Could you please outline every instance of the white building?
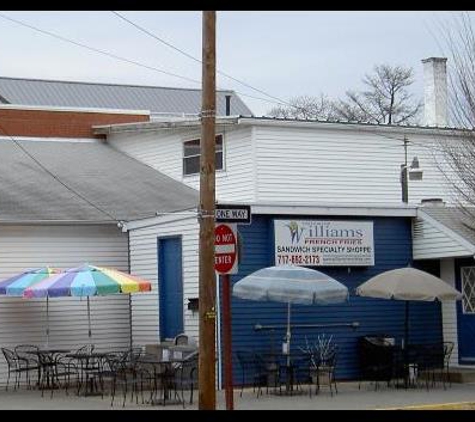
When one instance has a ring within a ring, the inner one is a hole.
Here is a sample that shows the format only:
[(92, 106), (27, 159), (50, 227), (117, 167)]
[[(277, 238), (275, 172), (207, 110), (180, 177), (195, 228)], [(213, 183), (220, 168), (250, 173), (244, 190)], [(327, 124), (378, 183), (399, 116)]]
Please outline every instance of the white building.
[[(246, 250), (245, 271), (259, 268), (268, 258), (270, 225), (274, 218), (368, 220), (373, 222), (377, 230), (375, 241), (385, 245), (376, 247), (376, 268), (379, 272), (386, 266), (406, 265), (408, 260), (437, 264), (441, 277), (451, 284), (464, 286), (465, 300), (458, 312), (453, 303), (442, 307), (443, 339), (457, 343), (453, 362), (469, 363), (475, 352), (469, 343), (463, 346), (465, 355), (460, 357), (457, 337), (466, 338), (458, 326), (473, 314), (471, 289), (475, 282), (470, 270), (465, 270), (463, 281), (458, 267), (473, 266), (474, 240), (455, 223), (452, 190), (436, 164), (444, 158), (436, 144), (442, 140), (458, 140), (459, 132), (445, 127), (444, 112), (446, 97), (443, 84), (444, 60), (434, 58), (424, 61), (426, 72), (426, 114), (430, 127), (385, 126), (360, 123), (293, 121), (236, 115), (217, 118), (217, 197), (219, 202), (251, 204), (256, 223), (245, 234), (258, 240)], [(181, 330), (198, 338), (198, 314), (188, 307), (189, 300), (198, 298), (198, 232), (196, 192), (189, 188), (198, 188), (200, 121), (191, 115), (182, 117), (161, 117), (148, 122), (96, 126), (94, 134), (106, 136), (108, 145), (103, 157), (114, 157), (113, 148), (145, 164), (135, 185), (125, 189), (109, 173), (107, 188), (97, 191), (99, 179), (89, 181), (83, 191), (95, 204), (108, 197), (107, 210), (112, 216), (101, 230), (97, 232), (98, 216), (76, 219), (68, 214), (57, 231), (58, 242), (45, 251), (47, 257), (69, 267), (96, 257), (100, 264), (125, 269), (152, 281), (154, 286), (152, 293), (132, 297), (132, 314), (130, 320), (128, 302), (116, 306), (110, 320), (120, 325), (116, 334), (109, 324), (104, 327), (104, 339), (94, 339), (97, 343), (124, 345), (131, 338), (136, 345), (155, 342)], [(24, 242), (41, 245), (54, 233), (50, 210), (45, 207), (45, 216), (3, 222), (13, 230), (5, 239), (8, 245)], [(3, 277), (45, 259), (39, 247), (14, 266), (4, 263)], [(409, 180), (408, 204), (402, 202), (401, 166), (407, 163), (411, 172), (423, 171), (422, 180)], [(14, 85), (20, 82), (0, 78), (0, 94), (7, 99), (19, 91)], [(419, 207), (422, 200), (439, 197), (447, 204), (443, 211), (437, 212), (440, 208)], [(355, 269), (348, 266), (349, 283), (362, 280), (372, 269)], [(119, 218), (116, 207), (118, 199), (126, 201), (131, 212)], [(79, 97), (79, 85), (59, 86), (54, 89), (63, 89), (72, 98)], [(69, 157), (68, 164), (83, 167), (85, 161), (75, 161), (71, 145), (62, 152)], [(39, 343), (45, 323), (41, 323), (26, 341)], [(34, 88), (26, 91), (43, 98), (39, 93), (50, 84), (38, 80)], [(432, 324), (434, 311), (421, 310), (422, 320)], [(96, 251), (96, 242), (88, 242), (103, 233), (106, 239)], [(391, 242), (397, 243), (397, 260), (391, 261)], [(18, 203), (23, 204), (28, 187), (21, 187)], [(72, 305), (66, 305), (58, 315), (60, 322)], [(20, 324), (29, 325), (22, 320), (28, 311), (21, 308)], [(350, 355), (344, 359), (349, 369), (354, 364)], [(96, 157), (93, 153), (76, 155), (82, 159)], [(63, 342), (71, 344), (66, 325)], [(367, 322), (369, 329), (378, 329), (379, 323)], [(414, 220), (413, 243), (408, 228)], [(68, 180), (74, 184), (80, 179), (77, 173)], [(398, 310), (388, 305), (386, 312), (397, 314)], [(437, 326), (426, 330), (437, 337)], [(363, 303), (360, 309), (371, 310), (372, 305)], [(19, 342), (13, 334), (6, 344)], [(48, 162), (48, 167), (55, 168), (55, 159)], [(51, 331), (53, 337), (56, 324), (53, 319)], [(390, 226), (390, 237), (385, 232), (386, 224)], [(81, 311), (74, 315), (74, 322), (82, 315)], [(67, 176), (67, 167), (62, 167), (63, 177)], [(117, 221), (121, 221), (122, 231), (117, 229)], [(160, 284), (166, 279), (170, 281), (165, 287)], [(110, 86), (102, 95), (109, 96)], [(57, 152), (53, 144), (46, 147)], [(397, 325), (384, 328), (398, 330)], [(102, 325), (97, 321), (93, 331)], [(30, 99), (16, 98), (21, 103)], [(25, 255), (22, 250), (13, 256)], [(75, 254), (81, 258), (73, 263)], [(25, 236), (25, 223), (29, 228)]]
[[(168, 212), (195, 207), (198, 197), (197, 192), (103, 144), (101, 140), (86, 138), (21, 137), (1, 136), (0, 141), (0, 154), (2, 158), (0, 169), (0, 275), (2, 280), (30, 269), (48, 266), (64, 269), (77, 267), (85, 263), (129, 271), (129, 235), (122, 228), (122, 222), (149, 217), (159, 212)], [(49, 300), (49, 346), (73, 349), (92, 341), (99, 350), (118, 350), (127, 348), (131, 343), (131, 329), (130, 294), (91, 297), (91, 319), (92, 337), (88, 338), (86, 298), (73, 297), (53, 298)], [(11, 350), (18, 344), (46, 345), (47, 312), (45, 299), (27, 299), (0, 295), (0, 316), (2, 327), (0, 334), (0, 346)], [(0, 361), (0, 384), (6, 382), (6, 363), (3, 357)], [(151, 292), (143, 293), (144, 297), (156, 295), (156, 284)]]

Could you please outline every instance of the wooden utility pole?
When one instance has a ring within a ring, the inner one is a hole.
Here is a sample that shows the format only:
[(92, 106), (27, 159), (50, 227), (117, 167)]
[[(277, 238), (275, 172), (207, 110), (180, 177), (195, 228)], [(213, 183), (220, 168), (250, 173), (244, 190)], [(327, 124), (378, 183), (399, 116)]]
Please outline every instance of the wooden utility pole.
[(216, 11), (203, 11), (202, 82), (201, 140), (200, 177), (200, 214), (199, 281), (199, 410), (216, 410), (215, 365), (215, 274), (214, 263), (215, 197), (215, 120), (216, 98), (216, 66), (215, 43)]

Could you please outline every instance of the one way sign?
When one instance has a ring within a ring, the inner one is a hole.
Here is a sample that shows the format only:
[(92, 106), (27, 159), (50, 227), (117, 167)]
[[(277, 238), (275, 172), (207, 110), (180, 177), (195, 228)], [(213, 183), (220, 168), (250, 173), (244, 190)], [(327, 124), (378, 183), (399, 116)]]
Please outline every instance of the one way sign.
[(215, 214), (215, 218), (216, 222), (221, 223), (230, 223), (247, 224), (251, 224), (251, 210), (250, 205), (236, 205), (216, 204)]

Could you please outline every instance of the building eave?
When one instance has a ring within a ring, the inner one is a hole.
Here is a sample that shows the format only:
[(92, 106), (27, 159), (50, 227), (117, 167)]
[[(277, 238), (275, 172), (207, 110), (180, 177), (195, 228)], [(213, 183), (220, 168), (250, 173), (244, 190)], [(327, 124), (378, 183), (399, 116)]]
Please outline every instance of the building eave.
[(258, 214), (283, 215), (314, 215), (337, 216), (359, 216), (382, 217), (416, 217), (417, 206), (407, 205), (367, 205), (363, 206), (356, 204), (291, 204), (261, 204), (251, 204), (251, 214)]
[(473, 133), (473, 131), (454, 128), (442, 127), (416, 126), (391, 125), (385, 124), (379, 124), (356, 122), (342, 122), (293, 120), (263, 117), (240, 117), (239, 124), (273, 127), (314, 128), (336, 130), (361, 131), (370, 133), (377, 132), (393, 133), (411, 135), (411, 134), (422, 135), (462, 136), (467, 134), (467, 132)]
[[(197, 127), (201, 126), (201, 119), (199, 118), (187, 118), (183, 119), (179, 118), (167, 120), (160, 120), (147, 122), (129, 123), (93, 126), (92, 128), (95, 135), (106, 135), (120, 133), (157, 131), (167, 129), (176, 129)], [(231, 116), (227, 117), (216, 117), (216, 125), (234, 125), (239, 123), (239, 118), (236, 116)]]
[[(363, 206), (355, 204), (330, 205), (300, 204), (274, 204), (231, 202), (226, 201), (226, 204), (239, 205), (251, 205), (251, 215), (301, 215), (316, 216), (379, 217), (400, 217), (411, 218), (416, 216), (416, 207), (411, 205), (391, 206), (373, 205), (375, 206)], [(166, 213), (159, 213), (154, 217), (131, 221), (124, 223), (123, 230), (133, 230), (176, 221), (193, 218), (198, 222), (197, 209), (192, 209)]]
[(87, 107), (72, 107), (56, 106), (34, 105), (6, 104), (0, 104), (0, 110), (14, 110), (35, 111), (58, 112), (90, 113), (99, 114), (117, 114), (146, 116), (150, 117), (151, 113), (149, 110), (139, 110), (119, 109), (109, 108)]
[[(371, 133), (388, 133), (408, 135), (414, 134), (418, 135), (439, 136), (463, 136), (468, 133), (473, 133), (473, 130), (468, 130), (445, 127), (413, 126), (393, 125), (353, 122), (339, 122), (308, 120), (295, 120), (264, 117), (242, 116), (221, 116), (216, 118), (216, 125), (224, 125), (228, 124), (235, 125), (275, 127), (300, 128), (334, 130), (357, 131)], [(156, 131), (167, 129), (176, 129), (198, 127), (201, 125), (201, 118), (164, 118), (156, 121), (93, 126), (93, 133), (96, 135), (108, 135), (114, 133)]]
[[(418, 209), (417, 213), (417, 217), (428, 223), (436, 228), (442, 232), (446, 236), (450, 239), (456, 242), (468, 252), (462, 255), (456, 255), (461, 257), (464, 256), (475, 256), (475, 245), (470, 242), (466, 239), (455, 232), (451, 229), (435, 219), (426, 213), (425, 213), (423, 209)], [(435, 256), (434, 254), (434, 258), (442, 258), (439, 256)]]
[(111, 220), (26, 220), (4, 219), (0, 219), (0, 225), (72, 225), (76, 226), (79, 225), (113, 225), (118, 226), (118, 222)]

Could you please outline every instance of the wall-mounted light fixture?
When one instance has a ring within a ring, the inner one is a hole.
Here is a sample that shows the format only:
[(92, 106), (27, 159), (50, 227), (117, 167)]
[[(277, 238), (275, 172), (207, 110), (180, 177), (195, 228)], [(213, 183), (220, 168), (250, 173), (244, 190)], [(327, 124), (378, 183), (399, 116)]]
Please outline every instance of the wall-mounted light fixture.
[(402, 191), (402, 200), (404, 203), (408, 203), (409, 188), (408, 183), (409, 180), (419, 181), (422, 180), (423, 172), (420, 168), (419, 160), (417, 156), (414, 157), (410, 166), (408, 166), (407, 152), (408, 140), (405, 136), (403, 140), (404, 144), (404, 164), (401, 164), (400, 179)]
[(415, 156), (409, 168), (409, 180), (422, 180), (423, 175), (423, 171), (420, 168), (420, 164), (417, 156)]

